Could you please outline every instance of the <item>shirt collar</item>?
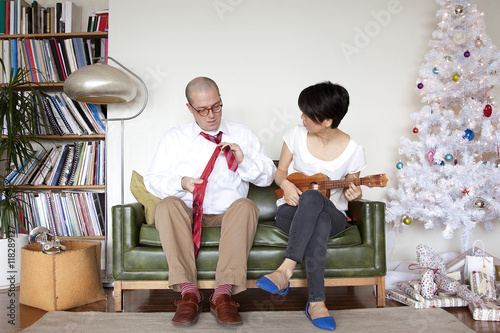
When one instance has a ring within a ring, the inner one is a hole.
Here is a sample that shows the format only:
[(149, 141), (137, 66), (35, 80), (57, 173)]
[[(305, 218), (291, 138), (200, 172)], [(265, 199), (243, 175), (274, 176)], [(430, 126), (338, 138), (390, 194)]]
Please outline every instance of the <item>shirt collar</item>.
[(226, 135), (230, 135), (227, 124), (222, 119), (220, 125), (218, 129), (214, 131), (205, 131), (200, 128), (198, 124), (194, 121), (192, 124), (192, 132), (193, 140), (201, 133), (199, 132), (204, 132), (210, 135), (215, 135), (220, 131), (221, 131)]

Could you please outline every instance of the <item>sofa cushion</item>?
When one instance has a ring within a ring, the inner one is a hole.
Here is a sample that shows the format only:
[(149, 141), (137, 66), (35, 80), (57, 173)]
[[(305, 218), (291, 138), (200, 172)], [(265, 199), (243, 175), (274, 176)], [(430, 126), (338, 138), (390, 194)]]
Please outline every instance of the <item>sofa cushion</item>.
[(156, 207), (161, 200), (161, 199), (148, 192), (144, 184), (142, 176), (133, 170), (130, 184), (130, 188), (131, 192), (137, 201), (144, 206), (145, 213), (146, 223), (152, 225), (154, 224), (154, 218)]
[[(269, 247), (286, 248), (288, 243), (288, 234), (277, 227), (271, 222), (266, 223), (259, 223), (253, 245), (255, 247)], [(328, 244), (329, 249), (330, 248), (357, 245), (362, 243), (359, 230), (357, 226), (349, 226), (339, 234), (329, 239)], [(159, 238), (159, 234), (155, 226), (145, 224), (141, 226), (139, 241), (140, 245), (151, 246), (161, 247), (161, 243)], [(206, 226), (202, 228), (201, 243), (201, 247), (218, 247), (220, 236), (220, 226)]]

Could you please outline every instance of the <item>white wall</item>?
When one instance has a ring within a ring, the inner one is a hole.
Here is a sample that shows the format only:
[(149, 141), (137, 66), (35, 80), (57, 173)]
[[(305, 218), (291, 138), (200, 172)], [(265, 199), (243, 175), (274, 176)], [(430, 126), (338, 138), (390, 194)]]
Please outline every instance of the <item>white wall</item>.
[[(386, 173), (390, 179), (389, 186), (396, 187), (395, 166), (399, 159), (398, 151), (400, 137), (409, 133), (414, 127), (409, 115), (423, 107), (414, 89), (420, 65), (429, 49), (427, 44), (437, 26), (437, 4), (430, 0), (365, 0), (351, 1), (329, 0), (210, 0), (130, 1), (110, 0), (110, 54), (142, 77), (148, 86), (150, 99), (146, 110), (140, 117), (126, 123), (125, 202), (135, 201), (128, 188), (131, 170), (146, 173), (162, 133), (168, 128), (193, 120), (185, 106), (184, 88), (189, 80), (200, 75), (212, 77), (219, 85), (224, 103), (224, 119), (248, 124), (265, 144), (269, 157), (278, 160), (284, 131), (300, 121), (296, 97), (306, 86), (325, 80), (340, 83), (350, 91), (351, 107), (340, 128), (365, 146), (369, 166), (363, 174)], [(437, 252), (461, 251), (461, 237), (457, 233), (452, 241), (441, 238), (441, 230), (425, 231), (420, 223), (414, 222), (404, 234), (392, 234), (388, 225), (388, 260), (414, 259), (416, 245), (427, 241)], [(108, 144), (108, 183), (110, 206), (120, 202), (119, 146), (119, 125), (113, 122), (109, 127)], [(485, 12), (487, 30), (496, 45), (500, 45), (500, 1), (478, 0), (478, 10)], [(474, 239), (483, 239), (488, 252), (500, 257), (500, 250), (495, 241), (499, 232), (488, 233), (479, 225), (474, 231)], [(130, 104), (110, 107), (110, 116), (134, 113), (141, 105), (140, 97)], [(387, 195), (387, 189), (364, 189), (364, 198), (383, 201)], [(362, 39), (360, 31), (368, 32), (368, 38)], [(351, 54), (341, 51), (350, 47)]]

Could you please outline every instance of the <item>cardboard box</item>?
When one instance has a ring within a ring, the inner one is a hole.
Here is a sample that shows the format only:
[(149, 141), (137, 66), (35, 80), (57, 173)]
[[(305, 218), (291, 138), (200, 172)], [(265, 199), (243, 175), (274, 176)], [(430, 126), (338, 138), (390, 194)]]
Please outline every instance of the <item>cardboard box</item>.
[(46, 254), (42, 252), (39, 244), (35, 243), (27, 245), (21, 249), (21, 276), (20, 303), (48, 311), (63, 310), (106, 299), (101, 280), (100, 252), (101, 242), (79, 241), (62, 241), (61, 243), (66, 246), (66, 250), (56, 254)]

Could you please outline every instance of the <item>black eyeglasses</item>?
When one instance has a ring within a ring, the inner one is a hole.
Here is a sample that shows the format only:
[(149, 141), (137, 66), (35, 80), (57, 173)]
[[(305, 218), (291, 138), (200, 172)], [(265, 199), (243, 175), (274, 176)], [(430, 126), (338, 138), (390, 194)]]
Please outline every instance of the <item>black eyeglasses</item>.
[(199, 115), (204, 117), (208, 115), (211, 110), (213, 113), (217, 113), (221, 111), (223, 105), (221, 100), (211, 107), (200, 109), (202, 110), (199, 110), (194, 107), (190, 104), (189, 104)]

